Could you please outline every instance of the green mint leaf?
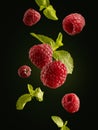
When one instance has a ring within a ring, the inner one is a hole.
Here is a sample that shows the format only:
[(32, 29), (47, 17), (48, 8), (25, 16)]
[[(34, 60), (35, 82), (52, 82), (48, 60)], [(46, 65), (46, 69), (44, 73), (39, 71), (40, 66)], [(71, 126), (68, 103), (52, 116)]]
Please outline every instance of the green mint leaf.
[(44, 6), (40, 6), (39, 10), (41, 11), (45, 8), (47, 7)]
[(36, 99), (40, 102), (41, 102), (43, 101), (43, 97), (44, 93), (40, 88), (36, 88), (35, 90), (34, 97), (36, 97)]
[(40, 7), (40, 11), (49, 6), (50, 5), (50, 1), (48, 0), (35, 0), (36, 4)]
[(48, 7), (43, 10), (43, 14), (49, 19), (54, 20), (58, 20), (58, 17), (56, 15), (56, 10), (52, 7), (54, 6), (50, 5)]
[(71, 130), (65, 125), (64, 124), (60, 130)]
[(61, 128), (62, 126), (63, 128), (64, 123), (62, 119), (58, 116), (51, 116), (51, 118), (57, 126)]
[(18, 98), (18, 99), (16, 103), (16, 109), (19, 110), (23, 110), (23, 109), (27, 102), (29, 102), (33, 99), (32, 98), (30, 94), (24, 94), (22, 95)]
[(54, 59), (59, 60), (66, 65), (67, 68), (68, 74), (72, 74), (74, 65), (73, 64), (73, 59), (68, 51), (60, 50), (58, 51), (54, 51), (53, 56)]
[(48, 44), (52, 47), (53, 51), (55, 47), (55, 41), (51, 38), (47, 36), (39, 34), (31, 33), (30, 33), (33, 37), (37, 38), (40, 42)]
[(62, 39), (63, 41), (63, 36), (61, 32), (58, 34), (58, 36), (56, 40), (56, 45), (55, 50), (61, 46), (63, 46)]
[(65, 121), (64, 125), (66, 126), (68, 122), (69, 121)]
[(34, 96), (35, 91), (33, 90), (33, 86), (31, 84), (27, 84), (28, 90), (32, 97), (33, 96)]

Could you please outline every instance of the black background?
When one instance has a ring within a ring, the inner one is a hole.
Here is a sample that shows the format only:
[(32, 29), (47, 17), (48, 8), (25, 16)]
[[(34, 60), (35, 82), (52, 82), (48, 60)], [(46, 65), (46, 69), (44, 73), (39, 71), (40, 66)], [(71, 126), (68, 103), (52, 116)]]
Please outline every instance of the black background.
[[(96, 85), (97, 79), (97, 59), (98, 61), (97, 52), (97, 25), (98, 19), (94, 1), (90, 2), (82, 0), (83, 1), (73, 0), (75, 1), (67, 0), (56, 0), (54, 1), (50, 0), (50, 2), (56, 10), (59, 20), (57, 21), (48, 20), (43, 14), (42, 11), (40, 12), (42, 16), (41, 20), (35, 25), (31, 27), (25, 26), (22, 21), (23, 15), (26, 9), (31, 8), (39, 9), (34, 0), (22, 1), (17, 0), (6, 3), (6, 8), (2, 11), (3, 17), (2, 15), (3, 29), (3, 35), (4, 33), (3, 42), (4, 48), (2, 48), (1, 55), (3, 58), (4, 63), (3, 76), (4, 77), (3, 82), (3, 86), (7, 95), (4, 104), (6, 105), (5, 110), (7, 113), (7, 119), (5, 116), (5, 122), (7, 122), (8, 128), (13, 129), (31, 129), (36, 130), (40, 129), (53, 130), (58, 130), (59, 128), (53, 122), (51, 119), (51, 115), (57, 115), (61, 117), (64, 121), (68, 119), (68, 125), (71, 130), (81, 130), (90, 128), (93, 129), (97, 126), (96, 122), (97, 112), (97, 83)], [(28, 50), (32, 45), (40, 43), (37, 39), (33, 38), (30, 34), (30, 32), (33, 32), (49, 36), (55, 40), (59, 32), (62, 32), (63, 36), (63, 40), (64, 46), (60, 48), (69, 51), (74, 61), (74, 69), (72, 75), (68, 75), (66, 83), (61, 87), (55, 90), (44, 87), (40, 81), (40, 71), (36, 67), (32, 65), (28, 58)], [(69, 36), (63, 31), (61, 22), (64, 17), (72, 12), (76, 12), (80, 13), (84, 16), (86, 21), (86, 25), (81, 33), (75, 36)], [(16, 101), (19, 96), (27, 92), (27, 83), (30, 83), (35, 87), (33, 88), (40, 87), (45, 93), (43, 102), (38, 102), (34, 99), (25, 106), (24, 110), (20, 111), (16, 110)], [(68, 92), (73, 92), (77, 94), (80, 98), (81, 102), (81, 106), (79, 112), (72, 114), (67, 113), (62, 107), (60, 102), (62, 97), (66, 93), (70, 93)], [(17, 70), (19, 66), (24, 64), (28, 64), (32, 69), (32, 75), (27, 79), (21, 79), (17, 74)]]

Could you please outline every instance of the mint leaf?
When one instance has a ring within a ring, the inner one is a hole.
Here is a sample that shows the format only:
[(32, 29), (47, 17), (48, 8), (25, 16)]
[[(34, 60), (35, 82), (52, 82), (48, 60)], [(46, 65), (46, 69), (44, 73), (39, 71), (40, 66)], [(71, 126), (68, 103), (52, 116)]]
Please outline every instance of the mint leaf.
[(27, 93), (22, 95), (17, 99), (16, 104), (16, 109), (19, 110), (23, 110), (24, 106), (25, 108), (26, 103), (31, 101), (34, 96), (38, 101), (41, 101), (39, 102), (43, 101), (43, 97), (44, 93), (39, 87), (34, 90), (33, 91), (33, 86), (31, 84), (27, 84), (28, 89), (29, 93), (30, 94)]
[(49, 6), (50, 5), (50, 1), (48, 0), (35, 0), (36, 4), (40, 7), (40, 11)]
[(52, 47), (53, 51), (55, 47), (55, 41), (51, 38), (47, 36), (39, 34), (31, 33), (30, 33), (33, 37), (37, 38), (40, 42), (48, 44)]
[(60, 130), (70, 130), (69, 127), (66, 126), (68, 122), (69, 121), (67, 121), (66, 120), (64, 124)]
[(54, 6), (50, 5), (48, 7), (44, 9), (43, 14), (49, 19), (54, 20), (58, 20), (58, 17), (56, 15), (56, 10), (52, 7)]
[(25, 94), (21, 95), (18, 99), (16, 103), (16, 109), (18, 110), (22, 110), (26, 104), (28, 102), (32, 100), (32, 98), (30, 94)]
[(67, 125), (68, 121), (65, 121), (64, 125)]
[(62, 119), (58, 116), (51, 116), (51, 118), (57, 126), (61, 128), (62, 127), (64, 123)]
[(63, 41), (63, 36), (61, 32), (58, 34), (58, 36), (56, 40), (56, 45), (55, 50), (61, 46), (63, 46), (62, 39)]
[(43, 97), (44, 93), (40, 88), (36, 88), (35, 90), (34, 97), (36, 97), (37, 100), (41, 102), (42, 100), (43, 102)]
[(66, 65), (67, 68), (68, 74), (72, 74), (74, 65), (73, 64), (73, 59), (68, 51), (60, 50), (58, 51), (54, 51), (53, 56), (54, 59), (59, 60)]
[(60, 130), (71, 130), (65, 125), (64, 124)]
[(31, 84), (27, 84), (28, 90), (32, 97), (33, 96), (34, 96), (35, 91), (33, 90), (33, 86)]

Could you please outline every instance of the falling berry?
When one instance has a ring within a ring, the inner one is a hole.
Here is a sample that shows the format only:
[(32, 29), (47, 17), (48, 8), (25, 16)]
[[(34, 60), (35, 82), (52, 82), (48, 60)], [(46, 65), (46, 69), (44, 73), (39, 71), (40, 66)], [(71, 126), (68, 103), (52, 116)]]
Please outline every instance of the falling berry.
[(50, 64), (48, 64), (42, 68), (40, 77), (43, 84), (48, 87), (54, 89), (58, 88), (59, 87), (64, 84), (65, 81), (67, 76), (67, 69), (65, 65), (60, 61), (55, 61), (51, 62)]
[(67, 93), (69, 94), (65, 94), (62, 99), (61, 102), (62, 105), (65, 110), (70, 113), (74, 113), (78, 111), (80, 107), (80, 100), (78, 96), (74, 93)]
[(39, 45), (35, 45), (30, 48), (29, 53), (29, 58), (32, 63), (37, 67), (41, 69), (44, 68), (42, 67), (49, 63), (52, 62), (52, 56), (53, 52), (51, 46), (48, 44), (37, 44)]
[(26, 65), (23, 65), (19, 67), (18, 71), (18, 75), (22, 78), (28, 78), (31, 74), (31, 68), (30, 67)]
[(62, 24), (63, 29), (67, 34), (71, 35), (75, 35), (81, 32), (85, 25), (85, 19), (81, 14), (77, 13), (72, 13), (68, 15), (63, 19)]
[(30, 8), (26, 10), (23, 17), (23, 21), (25, 25), (30, 26), (35, 25), (41, 18), (41, 16), (39, 12), (31, 8)]

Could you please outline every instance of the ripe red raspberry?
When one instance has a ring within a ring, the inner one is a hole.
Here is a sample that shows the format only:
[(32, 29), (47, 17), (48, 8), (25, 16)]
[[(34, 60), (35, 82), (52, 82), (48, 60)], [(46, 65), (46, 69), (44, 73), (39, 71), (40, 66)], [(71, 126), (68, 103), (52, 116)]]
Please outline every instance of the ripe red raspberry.
[(28, 78), (31, 74), (31, 68), (30, 67), (26, 65), (23, 65), (19, 67), (18, 70), (18, 75), (22, 78)]
[(65, 110), (70, 113), (74, 113), (78, 111), (80, 107), (80, 100), (78, 96), (74, 93), (67, 93), (69, 94), (65, 94), (62, 99), (61, 102), (62, 105)]
[(34, 25), (35, 24), (40, 20), (41, 16), (39, 12), (31, 8), (30, 8), (26, 10), (23, 17), (23, 21), (25, 25), (30, 26)]
[(50, 45), (48, 44), (37, 44), (39, 45), (35, 45), (30, 48), (29, 53), (29, 58), (32, 63), (37, 67), (40, 69), (44, 68), (42, 67), (49, 63), (52, 62), (52, 57), (53, 51)]
[(62, 24), (62, 26), (65, 32), (70, 35), (75, 35), (81, 32), (85, 25), (85, 20), (83, 16), (81, 14), (77, 13), (72, 13), (68, 15), (63, 19)]
[(48, 64), (42, 68), (40, 77), (43, 84), (48, 87), (54, 89), (58, 88), (59, 87), (64, 84), (65, 81), (67, 76), (67, 69), (65, 65), (60, 61), (55, 61), (51, 62), (50, 64)]

